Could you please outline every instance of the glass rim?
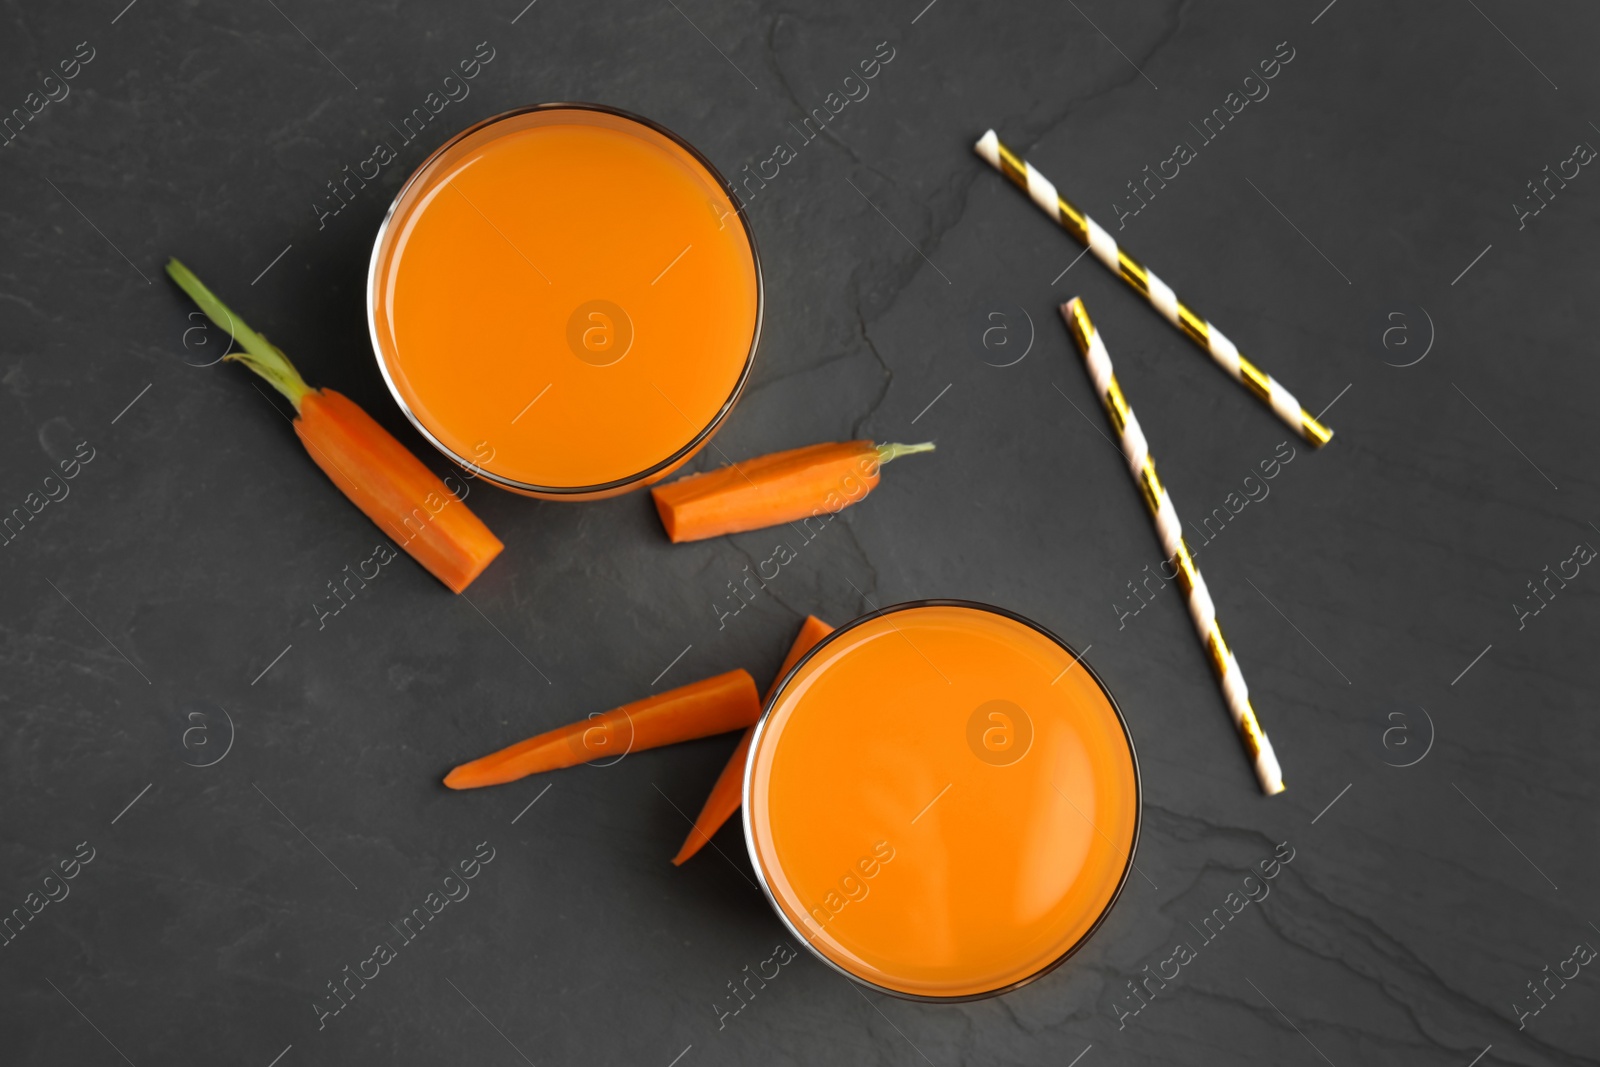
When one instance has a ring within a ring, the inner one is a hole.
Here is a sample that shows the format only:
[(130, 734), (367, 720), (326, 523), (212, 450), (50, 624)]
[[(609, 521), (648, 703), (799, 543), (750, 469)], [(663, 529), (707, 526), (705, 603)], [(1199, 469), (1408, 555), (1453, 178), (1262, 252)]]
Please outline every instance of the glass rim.
[[(907, 601), (875, 609), (839, 627), (818, 641), (775, 683), (754, 730), (746, 759), (744, 785), (741, 797), (741, 819), (749, 856), (762, 892), (787, 931), (800, 941), (811, 954), (830, 968), (863, 987), (911, 1002), (954, 1004), (982, 1000), (1012, 992), (1051, 973), (1079, 951), (1099, 931), (1120, 898), (1131, 875), (1142, 829), (1143, 806), (1142, 783), (1137, 753), (1126, 719), (1113, 693), (1093, 667), (1071, 645), (1044, 626), (1016, 612), (980, 601), (935, 598)], [(755, 759), (773, 708), (803, 666), (832, 641), (859, 626), (892, 613), (926, 607), (958, 607), (997, 615), (1032, 629), (1067, 652), (1089, 675), (1108, 702), (1126, 742), (1133, 775), (1134, 820), (1125, 863), (1114, 889), (1093, 922), (1075, 942), (1054, 959), (1019, 980), (991, 990), (950, 996), (912, 993), (886, 986), (851, 972), (821, 951), (796, 925), (775, 897), (755, 845), (751, 817)]]
[[(676, 132), (644, 116), (608, 105), (581, 101), (556, 101), (514, 108), (482, 119), (448, 138), (419, 163), (394, 196), (375, 234), (366, 281), (366, 304), (369, 335), (377, 365), (391, 395), (413, 427), (439, 451), (469, 473), (512, 491), (544, 497), (585, 497), (612, 493), (646, 485), (653, 476), (666, 472), (690, 458), (710, 439), (735, 406), (750, 378), (763, 329), (765, 305), (764, 278), (759, 249), (745, 206), (737, 191), (706, 156)], [(450, 448), (424, 424), (405, 399), (389, 369), (389, 359), (380, 343), (375, 298), (380, 260), (401, 203), (429, 170), (444, 154), (469, 137), (497, 123), (532, 113), (561, 110), (599, 112), (632, 122), (663, 136), (684, 150), (711, 177), (733, 204), (751, 254), (756, 286), (756, 314), (750, 342), (738, 378), (717, 412), (688, 442), (666, 458), (641, 471), (611, 481), (585, 486), (546, 486), (501, 476)]]

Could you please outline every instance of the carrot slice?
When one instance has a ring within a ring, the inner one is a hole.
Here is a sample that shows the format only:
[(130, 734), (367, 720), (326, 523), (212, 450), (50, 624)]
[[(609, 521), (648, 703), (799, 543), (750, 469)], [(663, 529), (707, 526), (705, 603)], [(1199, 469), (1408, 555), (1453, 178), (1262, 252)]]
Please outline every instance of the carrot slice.
[(879, 482), (879, 467), (903, 455), (934, 450), (934, 444), (875, 444), (869, 440), (817, 444), (773, 454), (688, 477), (652, 489), (652, 497), (670, 540), (678, 543), (771, 526), (838, 511), (864, 498)]
[(357, 507), (454, 592), (461, 593), (504, 548), (501, 542), (438, 477), (354, 402), (333, 390), (310, 388), (284, 353), (246, 325), (175, 258), (167, 263), (166, 271), (214, 323), (225, 330), (244, 348), (223, 358), (244, 364), (285, 396), (296, 407), (295, 431), (313, 460)]
[[(747, 758), (754, 732), (753, 725), (745, 733), (722, 771), (678, 854), (672, 860), (673, 864), (680, 866), (700, 850), (720, 828), (741, 806)], [(808, 614), (765, 696), (764, 702), (770, 701), (779, 683), (801, 657), (823, 638), (833, 631), (833, 627), (814, 616)]]
[(460, 790), (506, 783), (537, 773), (726, 732), (753, 725), (762, 710), (752, 676), (741, 668), (677, 688), (547, 732), (455, 768), (443, 780), (447, 787)]

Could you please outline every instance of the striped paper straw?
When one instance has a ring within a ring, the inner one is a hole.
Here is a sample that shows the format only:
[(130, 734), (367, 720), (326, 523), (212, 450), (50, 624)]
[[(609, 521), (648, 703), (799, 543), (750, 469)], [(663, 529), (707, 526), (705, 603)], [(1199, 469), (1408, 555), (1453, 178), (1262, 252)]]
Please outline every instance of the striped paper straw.
[(1081, 350), (1092, 382), (1120, 442), (1125, 458), (1154, 521), (1164, 553), (1176, 568), (1178, 581), (1187, 598), (1190, 616), (1220, 685), (1231, 715), (1252, 762), (1262, 791), (1269, 796), (1285, 790), (1277, 758), (1255, 715), (1240, 668), (1222, 635), (1207, 586), (1182, 535), (1181, 524), (1172, 501), (1159, 478), (1142, 430), (1116, 379), (1109, 355), (1080, 298), (1061, 305), (1061, 312)]
[(1243, 357), (1234, 344), (1217, 328), (1180, 302), (1171, 288), (1149, 270), (1118, 247), (1114, 237), (1061, 196), (1049, 180), (1000, 142), (992, 128), (975, 144), (976, 152), (1026, 193), (1047, 214), (1152, 304), (1165, 318), (1209, 353), (1213, 360), (1316, 448), (1330, 441), (1333, 432), (1303, 408), (1286, 388)]

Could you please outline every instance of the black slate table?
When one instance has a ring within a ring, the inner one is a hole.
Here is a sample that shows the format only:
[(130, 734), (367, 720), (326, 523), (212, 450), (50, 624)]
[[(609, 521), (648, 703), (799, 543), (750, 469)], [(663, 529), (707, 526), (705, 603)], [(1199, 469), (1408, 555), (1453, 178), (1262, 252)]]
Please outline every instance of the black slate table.
[[(0, 511), (25, 510), (5, 531), (0, 839), (0, 1059), (15, 1064), (1011, 1064), (1575, 1064), (1600, 1062), (1595, 755), (1600, 518), (1593, 428), (1597, 102), (1593, 6), (1480, 0), (980, 5), (964, 0), (778, 7), (741, 3), (169, 3), (9, 5), (0, 37)], [(768, 279), (767, 331), (748, 393), (716, 440), (734, 458), (851, 436), (938, 442), (829, 527), (736, 615), (725, 615), (729, 585), (772, 549), (762, 532), (670, 547), (644, 494), (580, 505), (528, 501), (479, 485), (470, 502), (508, 547), (465, 597), (454, 597), (403, 556), (333, 617), (318, 616), (328, 583), (371, 556), (381, 537), (307, 461), (278, 408), (235, 367), (160, 270), (178, 254), (321, 382), (349, 394), (443, 471), (388, 397), (369, 350), (362, 297), (370, 242), (395, 188), (451, 132), (508, 108), (548, 100), (596, 100), (648, 115), (689, 138), (732, 179), (777, 170), (748, 200)], [(735, 738), (718, 738), (461, 796), (437, 784), (448, 765), (549, 726), (736, 665), (769, 677), (805, 612), (840, 623), (876, 605), (927, 596), (993, 601), (1038, 620), (1088, 653), (1125, 708), (1142, 763), (1145, 809), (1137, 873), (1100, 933), (1060, 970), (1008, 996), (954, 1007), (864, 993), (803, 954), (735, 1012), (728, 985), (774, 956), (786, 935), (753, 883), (737, 826), (681, 870), (667, 863)], [(1160, 552), (1054, 306), (1076, 293), (1090, 303), (1182, 515), (1213, 518), (1190, 534), (1290, 786), (1280, 798), (1258, 796), (1175, 588), (1144, 584)], [(1329, 448), (1310, 451), (971, 152), (991, 125), (1337, 431)], [(334, 1015), (330, 993), (386, 939), (396, 955)], [(462, 863), (473, 871), (419, 934), (396, 928)], [(1276, 856), (1275, 877), (1245, 899), (1246, 877)], [(393, 153), (364, 187), (332, 186)], [(830, 109), (824, 133), (801, 130), (812, 108)]]

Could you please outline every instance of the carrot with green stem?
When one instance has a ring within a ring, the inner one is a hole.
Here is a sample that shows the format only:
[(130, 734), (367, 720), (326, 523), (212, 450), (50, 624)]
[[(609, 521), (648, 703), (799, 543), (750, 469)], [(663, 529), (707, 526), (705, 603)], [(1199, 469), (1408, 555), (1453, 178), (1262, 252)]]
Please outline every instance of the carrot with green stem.
[(832, 514), (862, 499), (878, 485), (880, 466), (901, 456), (934, 450), (934, 444), (876, 444), (869, 440), (817, 444), (772, 454), (703, 473), (692, 475), (651, 490), (655, 505), (671, 542), (679, 543), (783, 524), (821, 514)]
[[(678, 854), (671, 861), (679, 867), (700, 850), (741, 806), (747, 759), (754, 732), (753, 726), (747, 730), (722, 771)], [(778, 685), (802, 656), (833, 631), (833, 627), (814, 616), (808, 614), (766, 693), (764, 701), (770, 701)]]
[(246, 325), (176, 258), (169, 260), (165, 271), (215, 324), (226, 331), (243, 349), (223, 357), (248, 367), (286, 397), (296, 410), (293, 428), (313, 460), (359, 509), (395, 540), (426, 569), (456, 593), (461, 593), (504, 548), (501, 542), (436, 475), (355, 403), (334, 390), (309, 387), (284, 353)]
[(692, 683), (547, 732), (455, 768), (443, 780), (447, 787), (460, 790), (506, 783), (534, 774), (735, 730), (752, 725), (760, 716), (761, 706), (751, 674), (741, 669)]

